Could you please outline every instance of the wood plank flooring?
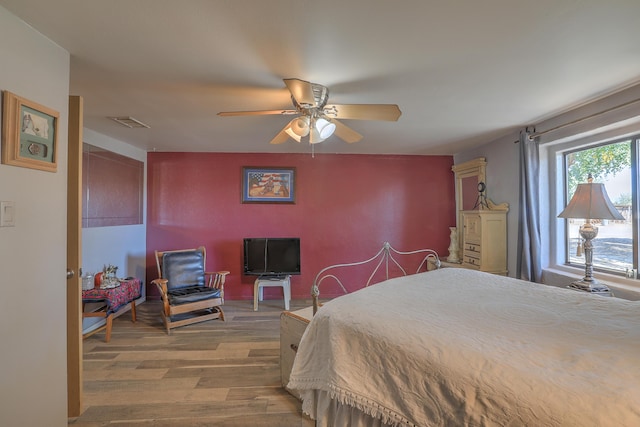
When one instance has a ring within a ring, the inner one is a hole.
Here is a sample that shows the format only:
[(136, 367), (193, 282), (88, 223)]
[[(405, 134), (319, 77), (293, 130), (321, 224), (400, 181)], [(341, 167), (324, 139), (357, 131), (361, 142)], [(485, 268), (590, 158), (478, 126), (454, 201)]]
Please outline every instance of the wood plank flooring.
[[(279, 355), (279, 323), (283, 305), (282, 300), (268, 300), (260, 303), (258, 312), (253, 311), (252, 301), (226, 301), (224, 307), (226, 321), (214, 320), (175, 329), (168, 336), (160, 320), (160, 304), (156, 301), (148, 301), (137, 307), (137, 322), (132, 324), (130, 313), (125, 313), (114, 320), (111, 343), (104, 343), (105, 332), (98, 332), (84, 341), (84, 376), (83, 412), (80, 417), (69, 419), (69, 425), (80, 427), (116, 426), (192, 427), (215, 426), (233, 427), (248, 426), (283, 427), (314, 426), (313, 421), (301, 413), (301, 403), (282, 388), (280, 378)], [(311, 305), (311, 301), (291, 301), (291, 311)]]

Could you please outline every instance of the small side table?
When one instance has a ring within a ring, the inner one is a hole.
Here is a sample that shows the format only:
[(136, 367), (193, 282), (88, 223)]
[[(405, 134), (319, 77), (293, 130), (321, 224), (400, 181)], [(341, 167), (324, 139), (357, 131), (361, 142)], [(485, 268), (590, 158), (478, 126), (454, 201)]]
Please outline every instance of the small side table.
[[(106, 318), (106, 325), (88, 333), (83, 335), (83, 339), (88, 337), (106, 328), (106, 335), (105, 342), (110, 342), (112, 327), (113, 315), (128, 304), (131, 304), (131, 311), (132, 321), (136, 323), (136, 317), (135, 300), (141, 296), (141, 280), (134, 278), (120, 281), (120, 286), (107, 289), (95, 288), (82, 291), (83, 314), (83, 318), (92, 317), (102, 317)], [(93, 303), (96, 302), (104, 302), (105, 306), (102, 310), (94, 312), (84, 312), (84, 307), (86, 303)]]
[(263, 287), (282, 287), (283, 289), (285, 310), (289, 310), (291, 297), (290, 280), (290, 275), (282, 277), (260, 277), (255, 280), (254, 285), (254, 311), (258, 311), (258, 300), (263, 301)]

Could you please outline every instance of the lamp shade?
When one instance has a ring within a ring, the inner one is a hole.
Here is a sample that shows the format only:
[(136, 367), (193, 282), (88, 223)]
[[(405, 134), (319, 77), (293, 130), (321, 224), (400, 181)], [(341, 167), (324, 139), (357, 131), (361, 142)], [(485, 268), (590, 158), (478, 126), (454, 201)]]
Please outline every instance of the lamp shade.
[(320, 136), (323, 140), (331, 136), (334, 132), (336, 128), (335, 124), (323, 118), (318, 118), (315, 122), (315, 126)]
[(588, 182), (588, 183), (578, 184), (577, 188), (567, 207), (557, 216), (561, 218), (603, 219), (614, 220), (624, 220), (624, 218), (611, 202), (605, 189), (604, 184)]
[(308, 136), (309, 132), (309, 125), (310, 121), (308, 116), (304, 116), (293, 119), (290, 126), (291, 131), (300, 137)]
[(319, 143), (325, 140), (321, 137), (319, 132), (315, 126), (311, 128), (309, 136), (309, 144), (313, 144)]

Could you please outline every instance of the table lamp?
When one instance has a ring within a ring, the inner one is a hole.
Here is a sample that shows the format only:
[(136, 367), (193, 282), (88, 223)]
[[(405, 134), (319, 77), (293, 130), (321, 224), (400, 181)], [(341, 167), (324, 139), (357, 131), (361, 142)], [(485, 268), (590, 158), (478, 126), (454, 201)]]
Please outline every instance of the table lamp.
[(572, 283), (569, 287), (588, 292), (610, 296), (611, 292), (607, 286), (597, 281), (593, 276), (593, 267), (592, 263), (593, 251), (592, 240), (598, 235), (598, 227), (591, 223), (592, 219), (623, 220), (625, 219), (612, 204), (602, 183), (593, 183), (592, 174), (588, 175), (588, 183), (578, 184), (577, 188), (568, 205), (557, 217), (562, 218), (586, 219), (585, 223), (580, 226), (579, 233), (584, 241), (585, 267), (585, 277), (581, 280)]

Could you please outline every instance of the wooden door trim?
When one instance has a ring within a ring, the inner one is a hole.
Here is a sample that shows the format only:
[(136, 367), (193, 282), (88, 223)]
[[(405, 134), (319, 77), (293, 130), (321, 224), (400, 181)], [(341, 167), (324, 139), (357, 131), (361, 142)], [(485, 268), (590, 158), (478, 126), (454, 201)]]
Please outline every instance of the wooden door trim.
[(83, 360), (82, 345), (82, 312), (81, 293), (82, 231), (81, 227), (82, 211), (82, 154), (83, 132), (83, 98), (78, 96), (69, 96), (69, 104), (67, 194), (67, 269), (74, 272), (74, 277), (67, 279), (67, 387), (68, 417), (78, 417), (82, 411), (82, 386), (83, 382), (82, 371)]

